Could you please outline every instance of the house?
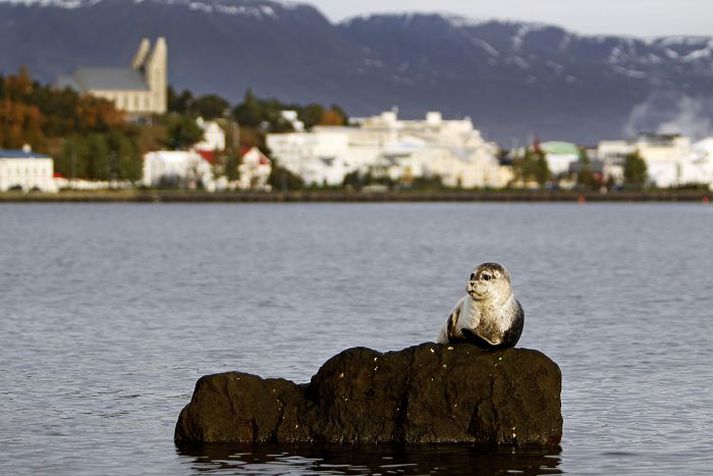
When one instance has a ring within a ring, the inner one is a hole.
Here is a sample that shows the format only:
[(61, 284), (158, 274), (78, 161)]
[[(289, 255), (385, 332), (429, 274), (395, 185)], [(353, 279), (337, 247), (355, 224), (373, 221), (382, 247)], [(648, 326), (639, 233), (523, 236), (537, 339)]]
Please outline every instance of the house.
[(548, 167), (552, 175), (557, 176), (568, 174), (571, 165), (579, 160), (580, 151), (577, 145), (571, 143), (558, 141), (549, 141), (538, 144), (539, 149), (545, 154), (545, 160), (547, 161)]
[(0, 150), (0, 192), (17, 189), (25, 192), (36, 191), (53, 193), (58, 191), (54, 181), (54, 162), (52, 158), (46, 155), (32, 152), (27, 146), (21, 150)]
[(136, 117), (154, 114), (164, 114), (167, 109), (167, 45), (164, 38), (159, 37), (153, 47), (148, 39), (144, 38), (141, 42), (130, 67), (82, 67), (78, 69), (70, 76), (61, 76), (56, 84), (60, 87), (70, 87), (81, 93), (85, 93), (114, 102), (116, 108)]
[(143, 175), (143, 185), (149, 187), (185, 188), (194, 189), (201, 187), (209, 191), (215, 190), (215, 184), (211, 166), (202, 156), (195, 151), (155, 151), (144, 154)]
[(203, 139), (192, 147), (197, 150), (210, 151), (224, 151), (226, 140), (225, 133), (218, 123), (214, 121), (206, 121), (200, 117), (196, 121), (197, 125), (203, 130)]
[(334, 127), (315, 128), (312, 132), (271, 133), (267, 137), (267, 145), (281, 166), (302, 178), (307, 185), (341, 185), (346, 174), (356, 169), (347, 160), (352, 155), (350, 149), (348, 128)]
[(253, 190), (270, 191), (270, 186), (268, 180), (272, 171), (272, 161), (255, 146), (244, 151), (242, 155), (239, 167), (239, 188), (245, 190)]
[(299, 120), (298, 116), (298, 112), (294, 110), (284, 110), (280, 112), (280, 116), (282, 120), (290, 125), (295, 132), (303, 132), (305, 128), (304, 126), (304, 122)]

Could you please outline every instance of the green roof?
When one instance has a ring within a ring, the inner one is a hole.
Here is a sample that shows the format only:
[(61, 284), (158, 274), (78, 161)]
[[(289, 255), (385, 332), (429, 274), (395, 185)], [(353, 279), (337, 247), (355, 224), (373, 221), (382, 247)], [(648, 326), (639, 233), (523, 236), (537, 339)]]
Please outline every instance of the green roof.
[(540, 143), (540, 149), (544, 152), (548, 154), (559, 155), (571, 155), (569, 154), (579, 155), (579, 149), (575, 144), (571, 143), (555, 141), (551, 141), (547, 142)]

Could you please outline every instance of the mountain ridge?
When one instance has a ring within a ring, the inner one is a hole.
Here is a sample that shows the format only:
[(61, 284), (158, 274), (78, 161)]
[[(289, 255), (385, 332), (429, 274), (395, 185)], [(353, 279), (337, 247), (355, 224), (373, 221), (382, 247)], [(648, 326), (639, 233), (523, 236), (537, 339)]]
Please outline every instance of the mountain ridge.
[(128, 65), (141, 37), (166, 36), (169, 46), (169, 80), (177, 89), (188, 88), (198, 93), (219, 93), (235, 103), (249, 86), (259, 95), (288, 101), (338, 103), (353, 115), (370, 115), (397, 105), (404, 117), (422, 116), (427, 110), (440, 110), (447, 116), (470, 116), (486, 135), (506, 145), (534, 136), (587, 142), (630, 135), (642, 130), (708, 135), (713, 132), (713, 38), (697, 36), (643, 38), (577, 34), (554, 25), (470, 18), (459, 15), (413, 13), (360, 15), (333, 23), (311, 4), (264, 0), (86, 0), (0, 0), (0, 51), (0, 71), (10, 72), (25, 64), (36, 78), (51, 82), (81, 66)]

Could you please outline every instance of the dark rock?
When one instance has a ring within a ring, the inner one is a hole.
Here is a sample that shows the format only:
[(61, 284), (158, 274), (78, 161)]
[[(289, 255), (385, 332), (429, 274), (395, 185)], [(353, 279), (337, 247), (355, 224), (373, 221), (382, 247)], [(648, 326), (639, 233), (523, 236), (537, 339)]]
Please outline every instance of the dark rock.
[(461, 442), (489, 444), (555, 446), (561, 441), (562, 423), (560, 404), (561, 374), (557, 365), (540, 352), (526, 349), (510, 349), (493, 352), (483, 351), (467, 343), (448, 346), (428, 343), (395, 352), (381, 353), (365, 348), (349, 349), (328, 360), (306, 386), (281, 379), (264, 379), (248, 374), (232, 372), (202, 377), (198, 382), (191, 402), (180, 414), (175, 433), (176, 443), (282, 443), (311, 442), (334, 443), (450, 443)]

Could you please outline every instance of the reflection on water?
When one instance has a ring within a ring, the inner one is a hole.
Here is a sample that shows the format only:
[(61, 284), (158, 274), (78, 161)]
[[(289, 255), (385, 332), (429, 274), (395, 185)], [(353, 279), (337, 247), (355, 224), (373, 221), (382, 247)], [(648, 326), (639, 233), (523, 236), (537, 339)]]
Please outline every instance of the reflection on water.
[(519, 474), (528, 475), (551, 474), (561, 474), (559, 449), (498, 448), (461, 445), (402, 447), (387, 445), (352, 448), (339, 446), (295, 446), (255, 447), (236, 445), (207, 445), (198, 447), (184, 446), (178, 450), (185, 465), (190, 465), (191, 470), (198, 472), (225, 472), (235, 474), (278, 475), (282, 474), (299, 475), (357, 475), (362, 474), (379, 475), (413, 475), (432, 474), (457, 475)]

